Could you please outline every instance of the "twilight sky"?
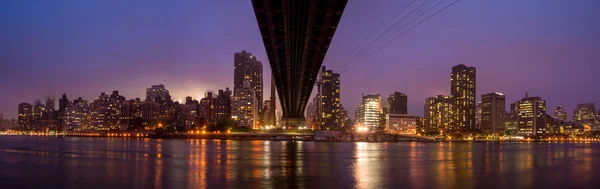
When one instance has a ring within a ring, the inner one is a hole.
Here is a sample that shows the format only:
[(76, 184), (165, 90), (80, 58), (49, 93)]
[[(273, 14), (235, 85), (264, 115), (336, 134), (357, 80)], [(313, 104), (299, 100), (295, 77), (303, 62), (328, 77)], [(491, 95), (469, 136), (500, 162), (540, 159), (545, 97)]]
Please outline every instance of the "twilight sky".
[[(202, 98), (206, 90), (216, 90), (233, 86), (233, 53), (245, 49), (265, 62), (265, 94), (269, 95), (270, 71), (250, 0), (184, 0), (180, 1), (138, 0), (125, 1), (119, 0), (87, 1), (71, 0), (0, 0), (0, 98), (0, 114), (10, 118), (16, 118), (18, 104), (22, 102), (32, 103), (49, 95), (58, 97), (64, 92), (71, 99), (81, 96), (90, 102), (102, 92), (118, 90), (127, 98), (144, 97), (146, 88), (154, 84), (165, 84), (175, 99), (183, 99), (187, 96)], [(361, 93), (387, 96), (397, 90), (409, 96), (409, 114), (422, 116), (425, 98), (439, 94), (448, 95), (450, 90), (450, 72), (453, 65), (461, 63), (477, 67), (477, 99), (481, 94), (497, 91), (507, 95), (508, 104), (524, 97), (526, 91), (547, 100), (549, 112), (562, 103), (571, 118), (576, 103), (594, 102), (600, 107), (600, 10), (600, 0), (463, 0), (398, 39), (385, 48), (341, 74), (341, 102), (352, 115), (361, 98)], [(405, 1), (401, 0), (350, 0), (330, 48), (324, 64), (335, 71), (363, 39)]]

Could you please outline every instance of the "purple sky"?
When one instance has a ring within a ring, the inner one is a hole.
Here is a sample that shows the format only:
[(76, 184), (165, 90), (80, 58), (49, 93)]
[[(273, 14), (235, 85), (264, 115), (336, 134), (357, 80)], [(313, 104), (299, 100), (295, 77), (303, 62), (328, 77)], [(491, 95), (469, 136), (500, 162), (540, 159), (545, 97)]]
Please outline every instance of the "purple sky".
[[(233, 53), (245, 49), (263, 61), (267, 59), (257, 26), (250, 0), (156, 1), (124, 1), (120, 0), (82, 1), (70, 0), (34, 1), (6, 0), (0, 2), (0, 112), (10, 118), (16, 117), (18, 104), (44, 98), (49, 95), (58, 97), (65, 92), (70, 100), (80, 96), (90, 101), (96, 99), (100, 93), (118, 90), (128, 98), (145, 97), (145, 89), (154, 84), (165, 84), (175, 99), (182, 99), (186, 96), (201, 97), (205, 91), (231, 87), (233, 82)], [(409, 113), (422, 116), (425, 98), (439, 94), (449, 95), (449, 76), (452, 65), (462, 63), (477, 67), (477, 94), (499, 91), (506, 94), (508, 102), (513, 102), (523, 97), (526, 91), (547, 100), (551, 112), (558, 104), (564, 105), (570, 118), (575, 104), (589, 102), (600, 103), (600, 21), (600, 1), (594, 0), (505, 0), (501, 1), (463, 0), (395, 41), (385, 48), (342, 74), (342, 102), (352, 115), (361, 98), (361, 93), (389, 95), (394, 91), (406, 93), (409, 98)], [(358, 44), (404, 1), (394, 0), (350, 0), (347, 6), (324, 64), (334, 70), (341, 67), (343, 59), (355, 49)], [(265, 89), (269, 89), (269, 78), (265, 77)], [(271, 74), (265, 61), (265, 76)]]

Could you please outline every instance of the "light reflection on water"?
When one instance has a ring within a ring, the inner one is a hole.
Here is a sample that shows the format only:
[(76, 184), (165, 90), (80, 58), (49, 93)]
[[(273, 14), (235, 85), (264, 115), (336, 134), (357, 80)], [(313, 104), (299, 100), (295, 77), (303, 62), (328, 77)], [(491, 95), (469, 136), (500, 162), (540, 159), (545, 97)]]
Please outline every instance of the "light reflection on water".
[(593, 188), (599, 184), (600, 168), (600, 144), (586, 143), (428, 143), (411, 142), (401, 143), (258, 141), (205, 140), (120, 139), (116, 138), (68, 138), (7, 136), (0, 138), (0, 188), (214, 188), (431, 188), (562, 188), (567, 185), (571, 188)]

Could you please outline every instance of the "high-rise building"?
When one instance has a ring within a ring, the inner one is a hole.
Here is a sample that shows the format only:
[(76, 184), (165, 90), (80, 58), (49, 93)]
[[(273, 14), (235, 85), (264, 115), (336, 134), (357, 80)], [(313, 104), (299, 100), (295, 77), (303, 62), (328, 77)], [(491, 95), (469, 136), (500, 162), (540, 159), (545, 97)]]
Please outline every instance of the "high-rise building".
[(476, 108), (476, 115), (475, 113), (476, 126), (477, 128), (481, 128), (482, 115), (481, 102), (482, 101), (478, 102), (477, 101)]
[(90, 127), (91, 129), (100, 130), (109, 130), (110, 128), (109, 124), (107, 119), (109, 115), (109, 95), (104, 94), (106, 93), (101, 93), (101, 95), (95, 100), (90, 104)]
[(58, 127), (60, 127), (56, 130), (64, 130), (64, 128), (62, 128), (62, 125), (65, 114), (65, 110), (68, 105), (70, 102), (67, 97), (66, 94), (63, 94), (61, 98), (59, 100), (59, 108), (56, 115), (58, 122)]
[(88, 102), (79, 97), (78, 99), (73, 100), (73, 103), (68, 105), (65, 109), (65, 119), (63, 120), (64, 130), (74, 130), (79, 131), (84, 130), (89, 128), (89, 107)]
[(54, 97), (52, 96), (49, 97), (48, 96), (45, 102), (46, 111), (48, 112), (52, 111), (56, 111), (55, 108), (55, 104), (56, 102)]
[(561, 122), (566, 122), (567, 120), (567, 114), (564, 110), (561, 105), (558, 105), (555, 110), (554, 113), (554, 119)]
[(187, 96), (189, 97), (186, 97), (186, 101), (183, 109), (184, 113), (183, 113), (185, 121), (184, 126), (186, 130), (190, 130), (198, 127), (199, 107), (199, 103), (197, 100), (193, 100), (192, 97)]
[(142, 102), (140, 98), (134, 98), (136, 99), (131, 99), (127, 101), (125, 101), (121, 107), (120, 114), (120, 124), (121, 130), (126, 130), (128, 129), (133, 130), (142, 129), (143, 127), (143, 120), (141, 108), (142, 106)]
[(28, 103), (20, 103), (18, 107), (18, 127), (24, 129), (31, 129), (32, 127), (34, 115), (33, 114), (32, 105)]
[(109, 97), (109, 102), (108, 111), (107, 122), (110, 129), (120, 129), (120, 121), (121, 111), (124, 105), (126, 100), (124, 96), (119, 95), (119, 91), (113, 91), (111, 95)]
[(231, 117), (231, 92), (228, 87), (226, 90), (219, 90), (217, 97), (213, 95), (213, 92), (206, 92), (205, 96), (199, 103), (199, 116), (204, 118), (208, 120), (212, 124), (216, 124), (216, 122), (225, 118)]
[(497, 136), (502, 134), (504, 131), (506, 116), (506, 107), (505, 95), (501, 93), (495, 92), (491, 93), (482, 95), (481, 100), (482, 98), (481, 107), (481, 131), (486, 134), (492, 134)]
[(40, 100), (36, 100), (34, 103), (33, 110), (33, 127), (41, 129), (43, 126), (43, 118), (46, 114), (46, 110), (44, 105), (42, 104)]
[(387, 101), (388, 105), (387, 106), (389, 115), (390, 114), (408, 114), (407, 102), (408, 102), (406, 94), (398, 92), (395, 92), (389, 96)]
[(321, 108), (322, 112), (321, 113), (322, 117), (321, 120), (321, 129), (330, 128), (339, 128), (341, 123), (340, 116), (340, 73), (335, 73), (331, 70), (327, 70), (323, 65), (321, 73), (321, 104), (322, 102)]
[(449, 96), (438, 95), (435, 97), (430, 97), (426, 99), (425, 110), (424, 122), (423, 129), (424, 132), (433, 133), (441, 131), (445, 132), (451, 130), (456, 130), (453, 123), (452, 114), (454, 110), (452, 98)]
[(256, 98), (256, 93), (247, 80), (244, 84), (243, 88), (239, 88), (234, 91), (232, 109), (232, 117), (237, 126), (237, 127), (252, 128), (258, 128), (258, 109), (260, 109), (258, 105), (258, 98)]
[(511, 103), (509, 112), (506, 112), (505, 131), (508, 135), (516, 135), (518, 130), (518, 116), (519, 118), (517, 103)]
[(264, 100), (263, 97), (263, 67), (262, 62), (257, 60), (255, 56), (243, 50), (242, 52), (238, 52), (234, 54), (234, 98), (236, 97), (235, 94), (242, 94), (242, 92), (237, 92), (237, 90), (243, 90), (246, 95), (249, 91), (245, 88), (245, 82), (248, 82), (249, 88), (253, 91), (256, 104), (253, 106), (257, 107), (257, 115), (254, 116), (259, 119), (253, 120), (256, 124), (257, 120), (259, 125), (263, 124), (262, 117), (262, 104)]
[(382, 112), (381, 101), (381, 95), (377, 94), (378, 95), (362, 95), (362, 102), (360, 105), (358, 117), (359, 123), (360, 124), (367, 127), (370, 130), (380, 130), (383, 128), (379, 128), (381, 124), (380, 124)]
[(160, 85), (153, 85), (149, 88), (146, 89), (146, 99), (148, 99), (152, 101), (171, 101), (171, 98), (168, 91), (163, 84), (158, 84)]
[(534, 136), (544, 134), (546, 133), (546, 101), (541, 99), (540, 97), (529, 97), (527, 94), (526, 97), (517, 102), (518, 111), (519, 115), (518, 120), (518, 134), (525, 136)]
[(583, 125), (586, 125), (591, 126), (594, 122), (596, 110), (595, 105), (594, 103), (585, 103), (583, 104), (577, 104), (573, 114), (573, 122)]
[(476, 103), (476, 69), (473, 67), (468, 67), (464, 64), (460, 64), (452, 67), (451, 80), (451, 94), (453, 101), (454, 110), (453, 115), (453, 122), (459, 130), (472, 130), (479, 129), (476, 126), (475, 115)]

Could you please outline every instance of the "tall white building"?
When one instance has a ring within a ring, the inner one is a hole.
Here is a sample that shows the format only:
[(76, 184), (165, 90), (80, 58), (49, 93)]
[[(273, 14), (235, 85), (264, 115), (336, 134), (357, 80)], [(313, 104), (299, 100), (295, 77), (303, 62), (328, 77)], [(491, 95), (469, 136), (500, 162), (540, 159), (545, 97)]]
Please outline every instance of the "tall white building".
[(363, 95), (362, 99), (362, 103), (360, 104), (358, 118), (357, 116), (358, 123), (363, 125), (369, 128), (369, 130), (377, 130), (377, 129), (380, 125), (380, 121), (382, 112), (381, 101), (381, 95), (377, 94), (378, 95)]

